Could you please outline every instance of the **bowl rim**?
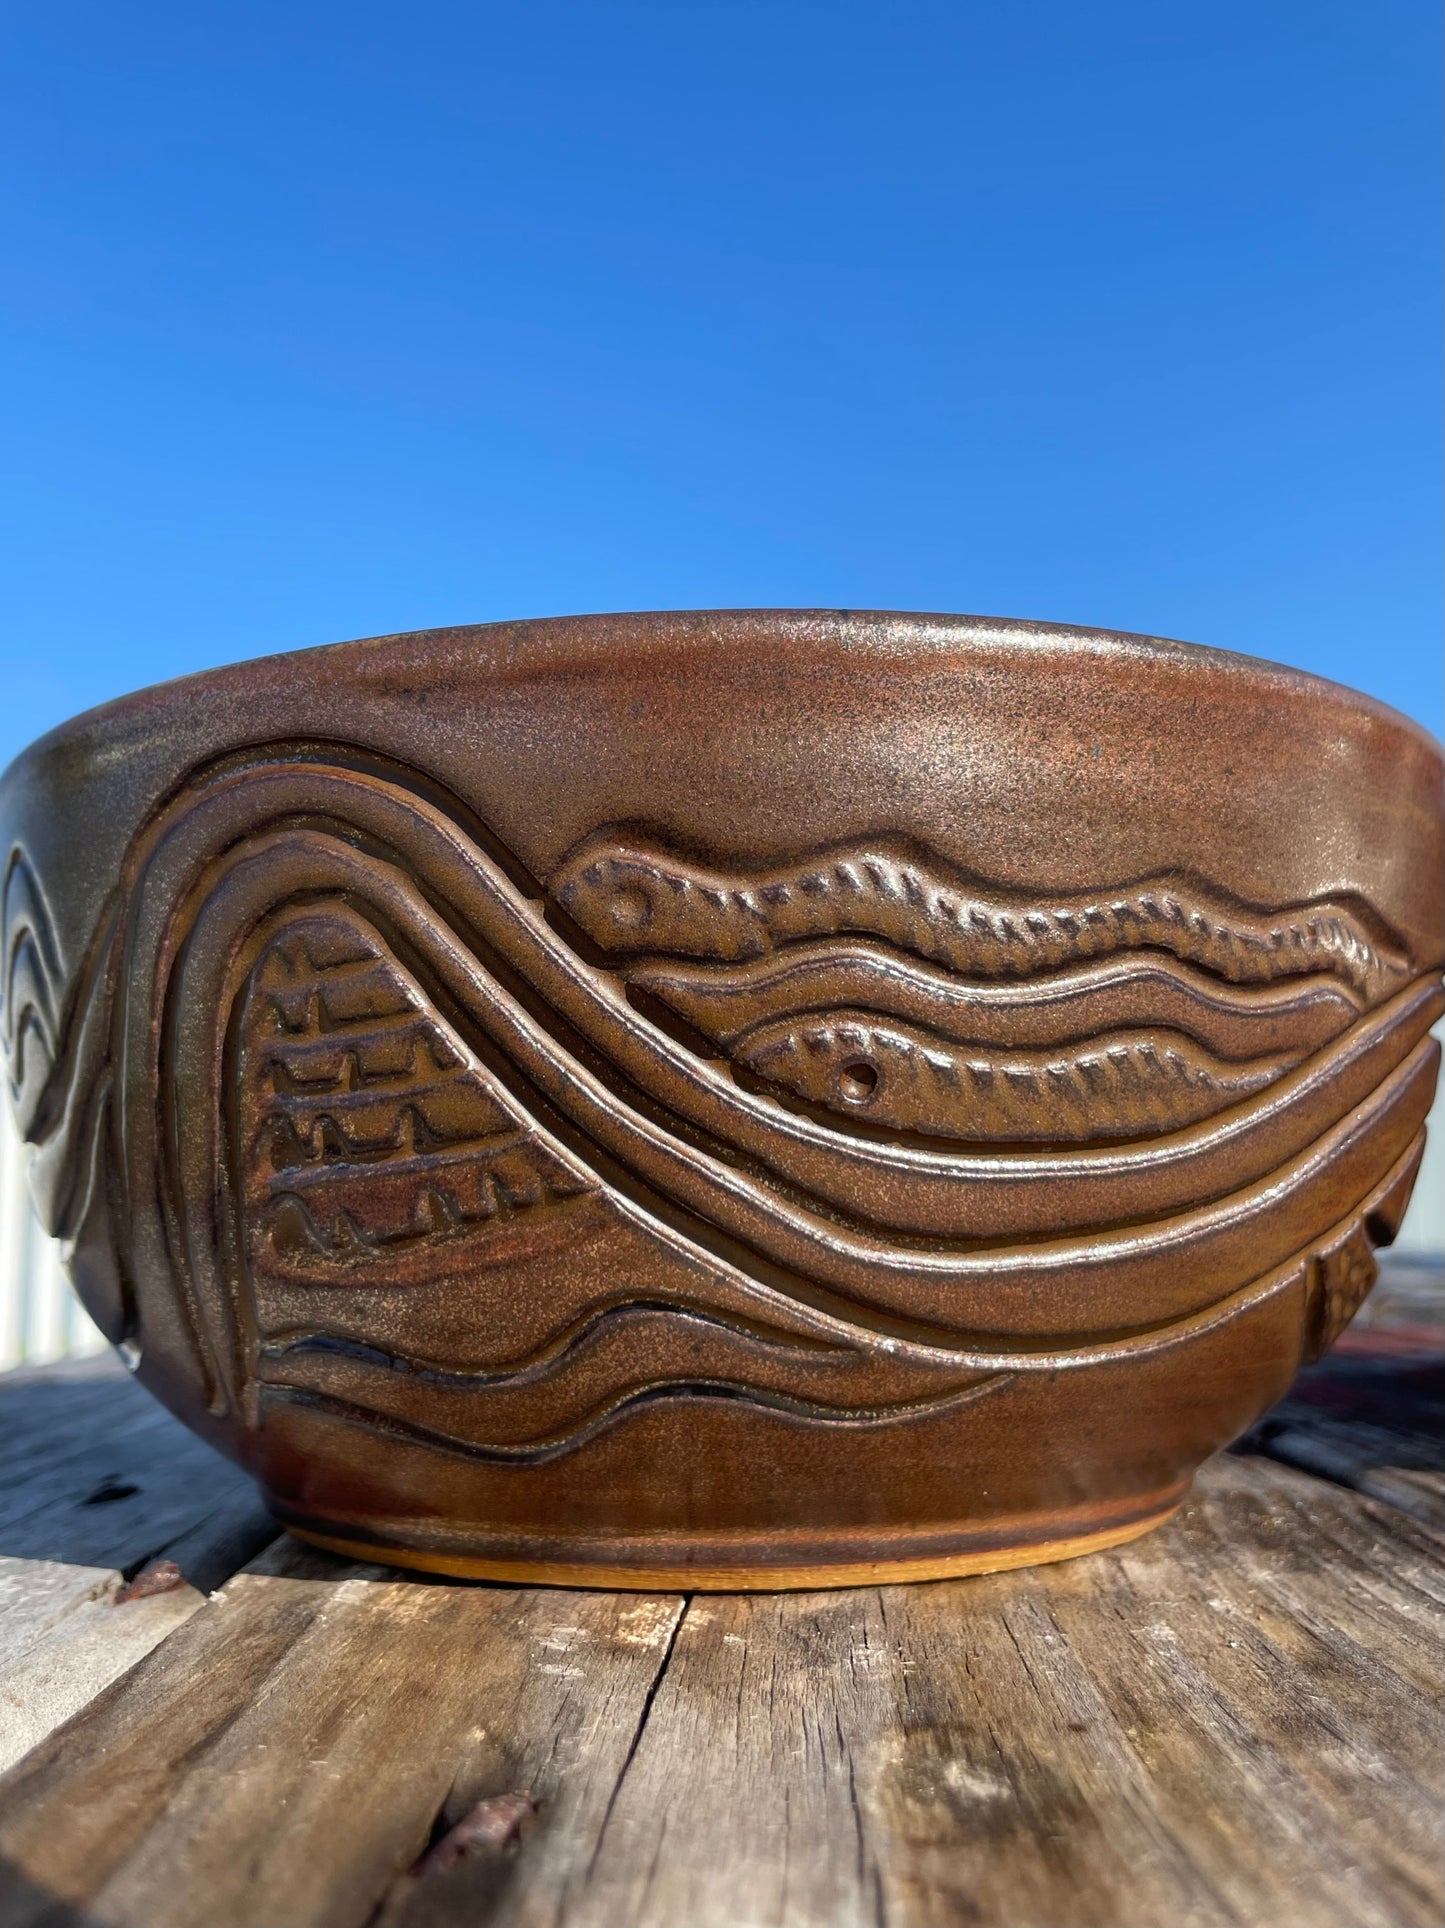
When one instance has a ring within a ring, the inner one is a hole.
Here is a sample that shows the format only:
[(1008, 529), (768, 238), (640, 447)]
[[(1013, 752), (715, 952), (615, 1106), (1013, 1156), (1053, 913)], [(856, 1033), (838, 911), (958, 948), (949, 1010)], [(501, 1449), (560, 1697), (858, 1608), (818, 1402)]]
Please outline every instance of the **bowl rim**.
[(31, 741), (0, 772), (2, 788), (33, 755), (63, 747), (68, 740), (123, 729), (149, 711), (183, 706), (192, 693), (242, 692), (257, 671), (276, 678), (295, 674), (298, 688), (325, 662), (328, 676), (374, 674), (380, 659), (473, 650), (477, 669), (544, 672), (549, 662), (616, 657), (619, 666), (640, 656), (768, 642), (773, 648), (799, 651), (833, 648), (870, 656), (915, 656), (923, 652), (1003, 647), (1033, 652), (1188, 666), (1254, 688), (1262, 698), (1326, 701), (1404, 734), (1445, 768), (1445, 744), (1424, 725), (1381, 699), (1331, 678), (1246, 652), (1140, 632), (1023, 618), (873, 609), (744, 607), (606, 612), (523, 618), (387, 632), (246, 657), (149, 684), (78, 712)]

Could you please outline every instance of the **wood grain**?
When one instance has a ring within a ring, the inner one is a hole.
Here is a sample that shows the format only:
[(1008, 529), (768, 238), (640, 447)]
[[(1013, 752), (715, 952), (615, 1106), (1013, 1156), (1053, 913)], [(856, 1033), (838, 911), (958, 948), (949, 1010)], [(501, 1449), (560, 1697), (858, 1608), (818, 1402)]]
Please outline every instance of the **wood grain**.
[(252, 1481), (187, 1430), (128, 1375), (113, 1355), (10, 1373), (0, 1378), (0, 1463), (18, 1472), (0, 1488), (0, 1556), (117, 1570), (127, 1576), (152, 1558), (176, 1559), (188, 1581), (204, 1593), (218, 1585), (277, 1534)]
[[(249, 1481), (156, 1404), (111, 1356), (63, 1366), (14, 1372), (0, 1378), (0, 1461), (13, 1473), (0, 1495), (0, 1768), (7, 1767), (141, 1659), (199, 1608), (205, 1595), (277, 1534)], [(120, 1599), (123, 1583), (150, 1561), (164, 1557), (178, 1564), (185, 1584), (142, 1598)]]
[(33, 1751), (6, 1788), (3, 1854), (30, 1886), (7, 1903), (7, 1921), (42, 1920), (47, 1893), (114, 1923), (362, 1922), (443, 1829), (486, 1794), (536, 1782), (548, 1810), (548, 1834), (565, 1860), (583, 1860), (601, 1829), (684, 1601), (512, 1591), (400, 1580), (285, 1544), (261, 1569), (236, 1578), (192, 1623), (64, 1732)]
[(0, 1769), (7, 1768), (154, 1648), (203, 1605), (203, 1595), (186, 1583), (137, 1600), (120, 1598), (124, 1576), (111, 1569), (0, 1557)]
[[(84, 1918), (121, 1925), (554, 1923), (1100, 1924), (1100, 1928), (1271, 1922), (1274, 1928), (1381, 1928), (1438, 1921), (1441, 1742), (1431, 1710), (1438, 1674), (1442, 1539), (1411, 1516), (1263, 1459), (1215, 1461), (1180, 1518), (1143, 1541), (1066, 1566), (960, 1582), (808, 1595), (655, 1597), (512, 1590), (401, 1579), (281, 1542), (0, 1783), (7, 1925)], [(484, 1802), (527, 1795), (537, 1818), (411, 1872), (430, 1844)]]
[[(654, 1717), (611, 1815), (579, 1921), (1019, 1923), (1394, 1922), (1437, 1919), (1439, 1744), (1425, 1708), (1438, 1652), (1425, 1615), (1438, 1595), (1434, 1544), (1410, 1525), (1279, 1469), (1212, 1467), (1202, 1495), (1171, 1528), (1088, 1564), (973, 1583), (801, 1600), (697, 1600), (689, 1607)], [(1390, 1580), (1379, 1576), (1380, 1535), (1390, 1539)], [(546, 1908), (518, 1909), (515, 1919), (545, 1919)]]
[(1357, 1321), (1333, 1352), (1300, 1375), (1290, 1392), (1243, 1441), (1241, 1449), (1259, 1452), (1401, 1508), (1445, 1532), (1445, 1264), (1388, 1256), (1380, 1282)]

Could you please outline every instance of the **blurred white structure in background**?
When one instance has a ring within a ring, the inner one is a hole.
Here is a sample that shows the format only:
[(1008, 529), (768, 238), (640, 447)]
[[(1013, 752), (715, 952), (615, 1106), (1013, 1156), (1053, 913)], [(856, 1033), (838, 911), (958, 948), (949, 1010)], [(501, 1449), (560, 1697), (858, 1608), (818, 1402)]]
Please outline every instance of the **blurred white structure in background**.
[(25, 1180), (26, 1156), (7, 1105), (0, 1096), (0, 1369), (105, 1351), (106, 1343), (74, 1296), (61, 1261), (58, 1242), (44, 1234), (32, 1209)]
[[(31, 1207), (25, 1181), (25, 1155), (6, 1104), (0, 1097), (0, 1370), (20, 1364), (36, 1364), (103, 1351), (107, 1345), (72, 1293), (60, 1259), (58, 1243), (42, 1231)], [(1394, 1251), (1436, 1259), (1445, 1253), (1445, 1092), (1443, 1088), (1432, 1109), (1426, 1152), (1412, 1202)]]

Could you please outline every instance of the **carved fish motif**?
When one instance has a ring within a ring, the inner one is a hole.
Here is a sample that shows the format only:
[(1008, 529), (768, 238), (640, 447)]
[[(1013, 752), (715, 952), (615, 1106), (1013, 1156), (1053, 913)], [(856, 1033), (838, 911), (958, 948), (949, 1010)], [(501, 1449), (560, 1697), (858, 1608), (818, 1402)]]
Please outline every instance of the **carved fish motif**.
[(853, 1123), (963, 1142), (1063, 1143), (1157, 1137), (1216, 1116), (1278, 1080), (1353, 1024), (1371, 997), (1407, 974), (1392, 952), (1369, 939), (1360, 917), (1338, 905), (1307, 906), (1286, 919), (1268, 919), (1202, 889), (1155, 882), (1106, 898), (1029, 905), (962, 885), (938, 861), (870, 846), (747, 880), (704, 871), (666, 853), (593, 840), (564, 865), (551, 886), (558, 900), (594, 940), (617, 952), (632, 995), (674, 1013), (764, 1085)]
[(847, 1010), (823, 1016), (778, 1020), (746, 1033), (732, 1046), (734, 1059), (802, 1099), (894, 1128), (966, 1141), (1056, 1141), (1134, 1137), (1171, 1131), (1208, 1117), (1276, 1081), (1293, 1061), (1283, 1057), (1231, 1064), (1215, 1059), (1180, 1034), (1165, 1032), (1113, 1032), (1086, 1044), (1048, 1052), (1015, 1050), (973, 1053), (919, 1029)]
[(551, 878), (551, 893), (596, 944), (621, 954), (649, 951), (728, 962), (761, 956), (788, 944), (843, 932), (886, 939), (903, 950), (972, 977), (1019, 977), (1144, 947), (1162, 950), (1235, 983), (1270, 983), (1283, 978), (1327, 970), (1373, 1003), (1408, 980), (1408, 962), (1396, 950), (1373, 940), (1355, 909), (1328, 900), (1273, 914), (1228, 902), (1204, 886), (1162, 876), (1107, 893), (1032, 899), (993, 893), (949, 875), (942, 863), (879, 841), (747, 877), (729, 876), (670, 854), (603, 836), (582, 845)]

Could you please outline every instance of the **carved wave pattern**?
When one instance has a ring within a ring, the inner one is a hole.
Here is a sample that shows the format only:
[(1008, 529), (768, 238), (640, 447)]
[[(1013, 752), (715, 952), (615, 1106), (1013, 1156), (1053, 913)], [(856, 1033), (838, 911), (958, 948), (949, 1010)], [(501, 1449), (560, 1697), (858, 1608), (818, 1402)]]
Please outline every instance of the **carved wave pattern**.
[(48, 906), (24, 851), (17, 848), (9, 851), (0, 892), (0, 1033), (7, 1067), (10, 1096), (22, 1134), (28, 1136), (37, 1114), (41, 1097), (58, 1057), (63, 977)]
[(252, 973), (241, 1014), (240, 1086), (248, 1143), (243, 1160), (250, 1216), (290, 1272), (323, 1280), (366, 1259), (382, 1261), (390, 1274), (403, 1254), (446, 1247), (446, 1264), (454, 1266), (459, 1241), (473, 1262), (495, 1263), (544, 1231), (566, 1230), (571, 1208), (598, 1191), (596, 1177), (544, 1138), (533, 1122), (432, 1014), (423, 995), (360, 918), (340, 908), (296, 917), (269, 945)]
[[(864, 1428), (914, 1422), (970, 1405), (1012, 1383), (1014, 1373), (959, 1370), (940, 1360), (930, 1373), (897, 1361), (888, 1386), (866, 1360), (848, 1347), (802, 1344), (768, 1328), (745, 1327), (685, 1305), (630, 1302), (598, 1311), (581, 1335), (512, 1370), (460, 1371), (317, 1334), (267, 1348), (260, 1367), (267, 1387), (352, 1420), (419, 1439), (430, 1446), (469, 1458), (516, 1464), (540, 1464), (574, 1450), (659, 1399), (731, 1399), (804, 1424)], [(477, 1436), (478, 1406), (485, 1403), (485, 1437)]]
[[(201, 774), (145, 828), (121, 881), (122, 916), (49, 1055), (37, 1116), (54, 1167), (107, 1166), (101, 1183), (57, 1185), (56, 1199), (105, 1198), (115, 1291), (140, 1339), (193, 1354), (218, 1414), (295, 1401), (447, 1451), (522, 1463), (573, 1449), (661, 1399), (733, 1399), (791, 1424), (892, 1426), (970, 1402), (1028, 1372), (1068, 1370), (1180, 1344), (1273, 1294), (1294, 1291), (1321, 1332), (1349, 1299), (1336, 1253), (1388, 1235), (1408, 1196), (1438, 1055), (1427, 1030), (1445, 1002), (1362, 905), (1335, 901), (1266, 914), (1189, 880), (1153, 880), (1105, 898), (1025, 904), (962, 879), (928, 853), (872, 844), (759, 877), (725, 877), (611, 833), (588, 841), (543, 888), (458, 807), (404, 770), (334, 753), (274, 751)], [(590, 1303), (541, 1307), (523, 1350), (420, 1360), (396, 1333), (395, 1294), (504, 1297), (519, 1278), (577, 1282)], [(667, 1291), (588, 1282), (589, 1253), (619, 1229), (670, 1256)], [(124, 1066), (103, 1130), (74, 1093), (99, 1087)], [(299, 1292), (315, 1316), (277, 1321)]]

